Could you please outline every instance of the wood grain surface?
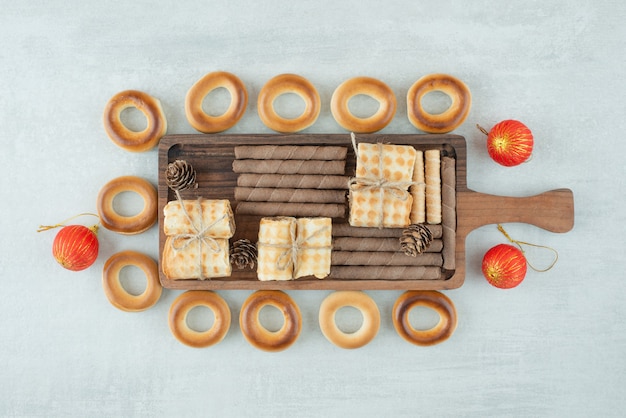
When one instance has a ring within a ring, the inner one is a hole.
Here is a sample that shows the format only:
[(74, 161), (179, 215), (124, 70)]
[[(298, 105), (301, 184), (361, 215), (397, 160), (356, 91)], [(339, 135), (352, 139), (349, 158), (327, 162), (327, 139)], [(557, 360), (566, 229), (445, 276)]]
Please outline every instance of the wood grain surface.
[[(462, 136), (448, 134), (436, 135), (432, 134), (396, 135), (368, 134), (356, 137), (358, 142), (379, 142), (412, 145), (418, 150), (439, 149), (444, 156), (455, 157), (456, 163), (457, 225), (455, 251), (456, 268), (452, 271), (442, 269), (435, 279), (411, 277), (389, 280), (384, 278), (364, 279), (357, 277), (334, 279), (332, 274), (325, 279), (305, 278), (289, 281), (262, 282), (257, 280), (255, 271), (234, 269), (231, 277), (207, 280), (170, 280), (160, 272), (161, 282), (165, 288), (218, 290), (241, 289), (280, 289), (380, 290), (407, 289), (436, 290), (459, 288), (465, 279), (465, 239), (472, 230), (486, 224), (509, 222), (526, 222), (553, 232), (568, 232), (574, 225), (573, 195), (570, 189), (560, 189), (529, 197), (502, 197), (475, 192), (469, 189), (466, 182), (466, 142)], [(234, 197), (238, 174), (232, 171), (232, 163), (235, 158), (234, 147), (240, 145), (348, 145), (346, 175), (353, 175), (356, 162), (348, 134), (307, 134), (285, 135), (276, 134), (244, 135), (171, 135), (163, 137), (159, 146), (158, 204), (159, 208), (159, 254), (162, 254), (165, 237), (162, 229), (163, 221), (163, 208), (168, 201), (175, 199), (174, 193), (165, 184), (164, 172), (168, 164), (177, 159), (185, 159), (193, 165), (197, 173), (198, 189), (181, 192), (184, 199), (229, 199), (235, 211), (237, 203)], [(235, 215), (236, 232), (231, 241), (244, 238), (256, 241), (260, 217)], [(333, 224), (345, 224), (347, 219), (334, 219)]]

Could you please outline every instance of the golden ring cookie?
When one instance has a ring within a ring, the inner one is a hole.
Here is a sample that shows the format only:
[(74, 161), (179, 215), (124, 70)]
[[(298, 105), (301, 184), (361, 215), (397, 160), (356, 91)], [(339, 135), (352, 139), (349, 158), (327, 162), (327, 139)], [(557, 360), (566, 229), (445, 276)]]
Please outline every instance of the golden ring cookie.
[[(103, 120), (105, 130), (110, 139), (118, 146), (128, 151), (135, 152), (141, 152), (149, 150), (156, 146), (167, 130), (167, 122), (159, 100), (154, 98), (147, 94), (136, 90), (128, 90), (118, 93), (110, 99), (105, 107)], [(138, 110), (146, 117), (147, 125), (143, 131), (138, 132), (128, 129), (121, 120), (121, 115), (122, 111), (133, 106)]]
[[(275, 352), (284, 350), (291, 346), (297, 339), (300, 333), (302, 320), (300, 311), (298, 306), (289, 295), (281, 291), (275, 290), (260, 290), (250, 295), (243, 304), (240, 315), (240, 328), (246, 340), (253, 346), (258, 349), (271, 352)], [(283, 314), (284, 318), (283, 326), (278, 331), (274, 332), (269, 331), (260, 323), (259, 314), (261, 309), (268, 305), (276, 308)]]
[[(172, 304), (169, 311), (169, 326), (172, 333), (177, 340), (188, 346), (196, 348), (204, 348), (218, 343), (223, 340), (230, 327), (231, 315), (230, 309), (224, 299), (215, 292), (203, 290), (192, 290), (179, 295)], [(187, 323), (187, 316), (192, 309), (199, 306), (206, 307), (212, 311), (214, 316), (214, 321), (211, 327), (205, 331), (197, 331), (189, 327)]]
[[(134, 176), (122, 176), (112, 180), (103, 186), (98, 195), (97, 202), (97, 208), (101, 223), (106, 228), (117, 233), (129, 235), (137, 234), (145, 231), (151, 227), (156, 221), (157, 217), (157, 191), (149, 182), (144, 179)], [(116, 212), (113, 206), (113, 202), (116, 196), (123, 192), (133, 192), (138, 194), (144, 201), (144, 207), (138, 214), (131, 216), (123, 216)]]
[[(303, 130), (314, 124), (319, 115), (321, 107), (321, 100), (318, 92), (311, 82), (303, 77), (293, 74), (281, 74), (269, 80), (260, 91), (257, 104), (259, 117), (266, 126), (278, 132), (285, 133), (291, 133)], [(284, 118), (277, 114), (273, 104), (277, 97), (286, 93), (292, 93), (298, 95), (305, 103), (305, 108), (302, 114), (295, 118)]]
[[(381, 130), (391, 122), (395, 114), (397, 105), (395, 96), (392, 90), (384, 83), (376, 79), (368, 77), (355, 77), (344, 82), (335, 89), (331, 98), (331, 112), (337, 123), (347, 130), (357, 133), (371, 133)], [(350, 99), (359, 94), (366, 95), (371, 97), (379, 102), (379, 109), (372, 116), (365, 118), (360, 118), (353, 115), (348, 106)]]
[[(319, 316), (319, 322), (322, 333), (330, 342), (342, 348), (351, 349), (362, 347), (370, 342), (377, 334), (380, 327), (380, 314), (377, 306), (374, 300), (366, 294), (360, 291), (336, 291), (325, 298), (320, 307)], [(346, 333), (340, 330), (335, 321), (335, 315), (338, 310), (348, 306), (353, 307), (360, 311), (363, 317), (363, 321), (361, 326), (355, 333)]]
[[(457, 319), (456, 310), (452, 301), (446, 296), (440, 292), (436, 291), (407, 291), (398, 298), (394, 305), (392, 318), (394, 327), (400, 336), (407, 341), (413, 344), (421, 346), (429, 346), (441, 343), (449, 338), (455, 330), (457, 325)], [(439, 323), (432, 328), (427, 330), (417, 330), (410, 324), (408, 316), (410, 311), (417, 306), (422, 306), (433, 310), (440, 315)]]
[[(105, 295), (112, 305), (123, 311), (134, 312), (143, 311), (155, 305), (160, 298), (162, 291), (162, 287), (160, 282), (157, 263), (153, 259), (146, 255), (135, 251), (122, 251), (111, 256), (105, 263), (103, 270), (103, 287)], [(147, 283), (144, 292), (139, 295), (133, 295), (126, 291), (120, 281), (120, 271), (127, 266), (133, 266), (142, 270), (146, 277)]]
[[(191, 126), (197, 130), (204, 133), (215, 133), (224, 131), (235, 125), (241, 118), (245, 112), (248, 100), (247, 91), (242, 81), (236, 75), (226, 72), (220, 71), (208, 73), (195, 83), (188, 91), (185, 100), (185, 111), (187, 119)], [(230, 93), (231, 99), (228, 109), (222, 114), (218, 116), (212, 116), (203, 111), (202, 105), (204, 98), (212, 91), (221, 87), (225, 88)]]
[[(431, 74), (423, 77), (416, 81), (409, 89), (407, 95), (407, 107), (408, 119), (416, 128), (428, 133), (446, 133), (455, 129), (464, 122), (468, 115), (471, 107), (471, 95), (469, 89), (461, 80), (446, 74)], [(424, 96), (433, 91), (439, 91), (449, 96), (452, 101), (452, 103), (448, 109), (442, 113), (438, 114), (432, 114), (425, 111), (422, 105), (422, 100)]]

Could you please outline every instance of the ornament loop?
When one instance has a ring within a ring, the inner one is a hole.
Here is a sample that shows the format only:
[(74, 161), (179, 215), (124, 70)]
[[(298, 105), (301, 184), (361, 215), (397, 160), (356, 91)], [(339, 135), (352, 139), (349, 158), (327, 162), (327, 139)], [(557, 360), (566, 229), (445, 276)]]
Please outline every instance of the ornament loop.
[[(100, 220), (99, 216), (97, 214), (89, 213), (80, 213), (80, 214), (73, 216), (54, 225), (40, 225), (38, 229), (37, 228), (37, 232), (41, 232), (60, 227), (65, 226), (66, 223), (72, 220), (82, 216), (94, 216), (98, 218), (98, 220)], [(98, 228), (97, 224), (89, 228), (95, 233), (96, 233)]]
[(476, 126), (481, 132), (487, 136), (489, 135), (489, 132), (481, 126), (478, 124), (476, 124)]
[(529, 262), (527, 257), (527, 263), (530, 268), (537, 272), (545, 272), (553, 268), (558, 260), (558, 254), (557, 250), (551, 247), (537, 244), (530, 243), (513, 239), (509, 235), (504, 229), (501, 224), (497, 224), (497, 229), (512, 243), (518, 246), (523, 253), (525, 252), (523, 247), (523, 245), (546, 249), (554, 253), (554, 259), (548, 267), (543, 269), (539, 269), (534, 266)]

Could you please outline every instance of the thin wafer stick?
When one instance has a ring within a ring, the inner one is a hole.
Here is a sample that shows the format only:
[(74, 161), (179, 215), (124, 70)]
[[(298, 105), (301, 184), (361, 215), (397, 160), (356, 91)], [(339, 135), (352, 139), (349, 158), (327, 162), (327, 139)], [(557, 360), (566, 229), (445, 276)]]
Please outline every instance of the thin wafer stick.
[(320, 217), (341, 218), (345, 216), (346, 208), (346, 204), (322, 203), (290, 203), (268, 202), (248, 202), (242, 201), (237, 203), (236, 212), (239, 215), (266, 216), (282, 216), (305, 217)]
[(425, 182), (423, 151), (416, 150), (416, 157), (414, 166), (413, 177), (412, 179), (415, 184), (409, 189), (413, 199), (410, 216), (410, 220), (412, 224), (424, 223), (426, 219), (425, 194), (426, 187)]
[[(337, 223), (333, 225), (333, 236), (338, 237), (370, 237), (374, 238), (387, 237), (387, 238), (392, 237), (399, 238), (402, 234), (404, 228), (381, 228), (353, 227), (346, 223)], [(426, 225), (432, 233), (434, 238), (441, 238), (442, 234), (442, 225)]]
[(347, 152), (347, 147), (336, 146), (276, 145), (250, 145), (246, 146), (236, 146), (234, 149), (236, 159), (260, 159), (283, 160), (342, 160), (346, 158)]
[(237, 185), (241, 187), (256, 187), (279, 188), (326, 189), (348, 189), (349, 176), (333, 175), (317, 175), (313, 174), (309, 175), (269, 174), (263, 174), (243, 173), (238, 176), (237, 181)]
[(442, 214), (443, 268), (449, 270), (455, 270), (455, 260), (456, 222), (456, 196), (455, 189), (456, 183), (455, 160), (449, 157), (443, 157), (441, 170), (442, 174)]
[(329, 161), (305, 160), (241, 160), (235, 159), (232, 164), (232, 168), (235, 173), (256, 173), (261, 174), (265, 173), (274, 174), (323, 174), (340, 175), (345, 173), (345, 160)]
[[(337, 237), (333, 239), (333, 251), (379, 251), (386, 252), (401, 251), (400, 243), (398, 238), (378, 238), (356, 237)], [(434, 252), (440, 252), (443, 247), (443, 243), (441, 239), (434, 239), (424, 251), (429, 253)]]
[(299, 189), (271, 188), (262, 188), (236, 187), (234, 190), (234, 196), (236, 200), (243, 201), (270, 202), (316, 203), (343, 203), (347, 202), (346, 191), (338, 190)]
[(430, 224), (441, 224), (441, 188), (440, 157), (440, 150), (427, 150), (425, 153), (425, 172), (426, 194), (426, 221)]
[(343, 251), (337, 251), (333, 250), (331, 254), (331, 265), (338, 265), (365, 266), (436, 266), (441, 267), (443, 264), (443, 259), (441, 253), (422, 253), (414, 257), (408, 256), (402, 252), (365, 252)]
[(442, 273), (441, 268), (430, 266), (331, 266), (331, 272), (328, 279), (355, 280), (438, 280), (442, 279)]

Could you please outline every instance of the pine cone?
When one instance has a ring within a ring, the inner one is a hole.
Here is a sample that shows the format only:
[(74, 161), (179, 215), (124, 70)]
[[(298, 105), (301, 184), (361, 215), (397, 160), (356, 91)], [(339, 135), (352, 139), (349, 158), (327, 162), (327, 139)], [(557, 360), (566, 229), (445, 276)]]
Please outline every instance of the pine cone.
[(432, 233), (428, 227), (422, 224), (411, 224), (408, 228), (403, 230), (402, 236), (399, 238), (402, 251), (407, 255), (414, 257), (423, 252), (430, 244), (433, 238)]
[(257, 261), (257, 249), (255, 244), (246, 239), (241, 239), (234, 242), (233, 243), (230, 249), (230, 262), (235, 265), (239, 269), (243, 269), (247, 268), (254, 269)]
[(196, 172), (192, 165), (184, 160), (177, 160), (168, 165), (166, 172), (166, 183), (173, 191), (180, 191), (192, 188), (197, 188), (196, 177)]

